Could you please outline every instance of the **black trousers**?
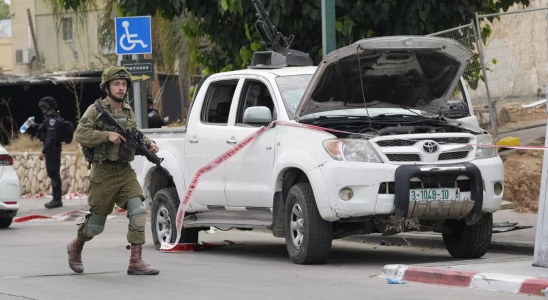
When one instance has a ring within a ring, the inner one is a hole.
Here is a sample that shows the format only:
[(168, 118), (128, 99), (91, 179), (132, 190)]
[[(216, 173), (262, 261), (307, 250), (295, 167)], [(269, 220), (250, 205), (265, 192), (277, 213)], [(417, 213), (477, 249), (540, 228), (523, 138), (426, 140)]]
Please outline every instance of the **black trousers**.
[(53, 200), (57, 201), (61, 201), (62, 195), (62, 183), (60, 174), (61, 156), (61, 150), (53, 152), (48, 152), (45, 156), (46, 168), (48, 177), (51, 179), (52, 191), (53, 195)]

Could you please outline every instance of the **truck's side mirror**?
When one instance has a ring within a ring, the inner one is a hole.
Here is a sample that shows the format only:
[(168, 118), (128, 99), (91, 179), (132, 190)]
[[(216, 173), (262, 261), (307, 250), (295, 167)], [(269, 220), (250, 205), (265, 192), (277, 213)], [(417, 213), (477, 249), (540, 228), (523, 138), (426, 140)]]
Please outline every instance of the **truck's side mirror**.
[(250, 107), (245, 110), (243, 118), (243, 123), (245, 124), (256, 125), (266, 125), (272, 122), (272, 114), (269, 108), (263, 106), (260, 106), (256, 107)]

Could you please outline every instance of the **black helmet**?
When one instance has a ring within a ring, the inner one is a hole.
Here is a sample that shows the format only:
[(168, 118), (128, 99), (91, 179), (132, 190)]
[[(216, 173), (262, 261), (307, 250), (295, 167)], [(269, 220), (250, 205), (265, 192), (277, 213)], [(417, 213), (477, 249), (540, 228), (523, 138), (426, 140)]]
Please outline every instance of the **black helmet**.
[(153, 103), (154, 101), (154, 100), (151, 95), (147, 95), (146, 97), (147, 99), (147, 103)]
[(57, 110), (57, 104), (54, 98), (48, 96), (48, 97), (41, 98), (39, 102), (39, 106), (41, 109), (45, 109), (49, 111), (51, 109)]

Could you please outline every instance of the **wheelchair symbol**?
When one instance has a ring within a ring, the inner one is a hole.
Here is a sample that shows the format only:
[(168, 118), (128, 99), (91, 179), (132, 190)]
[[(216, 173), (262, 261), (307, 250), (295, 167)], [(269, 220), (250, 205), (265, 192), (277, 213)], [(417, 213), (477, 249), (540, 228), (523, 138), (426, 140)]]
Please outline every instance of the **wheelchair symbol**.
[[(132, 40), (132, 38), (137, 38), (139, 34), (129, 34), (129, 30), (128, 29), (129, 25), (130, 25), (128, 21), (124, 21), (123, 20), (122, 25), (125, 29), (126, 33), (121, 36), (120, 41), (120, 45), (124, 50), (129, 51), (133, 49), (138, 43), (144, 48), (148, 47), (147, 46), (142, 40)], [(130, 46), (125, 46), (123, 41), (127, 38), (128, 43), (132, 45)]]

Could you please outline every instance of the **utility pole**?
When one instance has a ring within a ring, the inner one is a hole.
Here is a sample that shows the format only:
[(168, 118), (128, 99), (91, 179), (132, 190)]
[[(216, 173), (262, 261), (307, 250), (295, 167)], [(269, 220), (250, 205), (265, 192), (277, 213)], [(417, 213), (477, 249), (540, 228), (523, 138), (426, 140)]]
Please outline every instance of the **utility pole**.
[(27, 9), (27, 13), (30, 27), (31, 35), (32, 35), (33, 43), (36, 54), (37, 62), (40, 71), (42, 68), (42, 63), (38, 46), (35, 33), (31, 14), (30, 9)]
[(321, 0), (321, 6), (322, 28), (322, 56), (325, 56), (336, 49), (335, 16), (335, 0)]

